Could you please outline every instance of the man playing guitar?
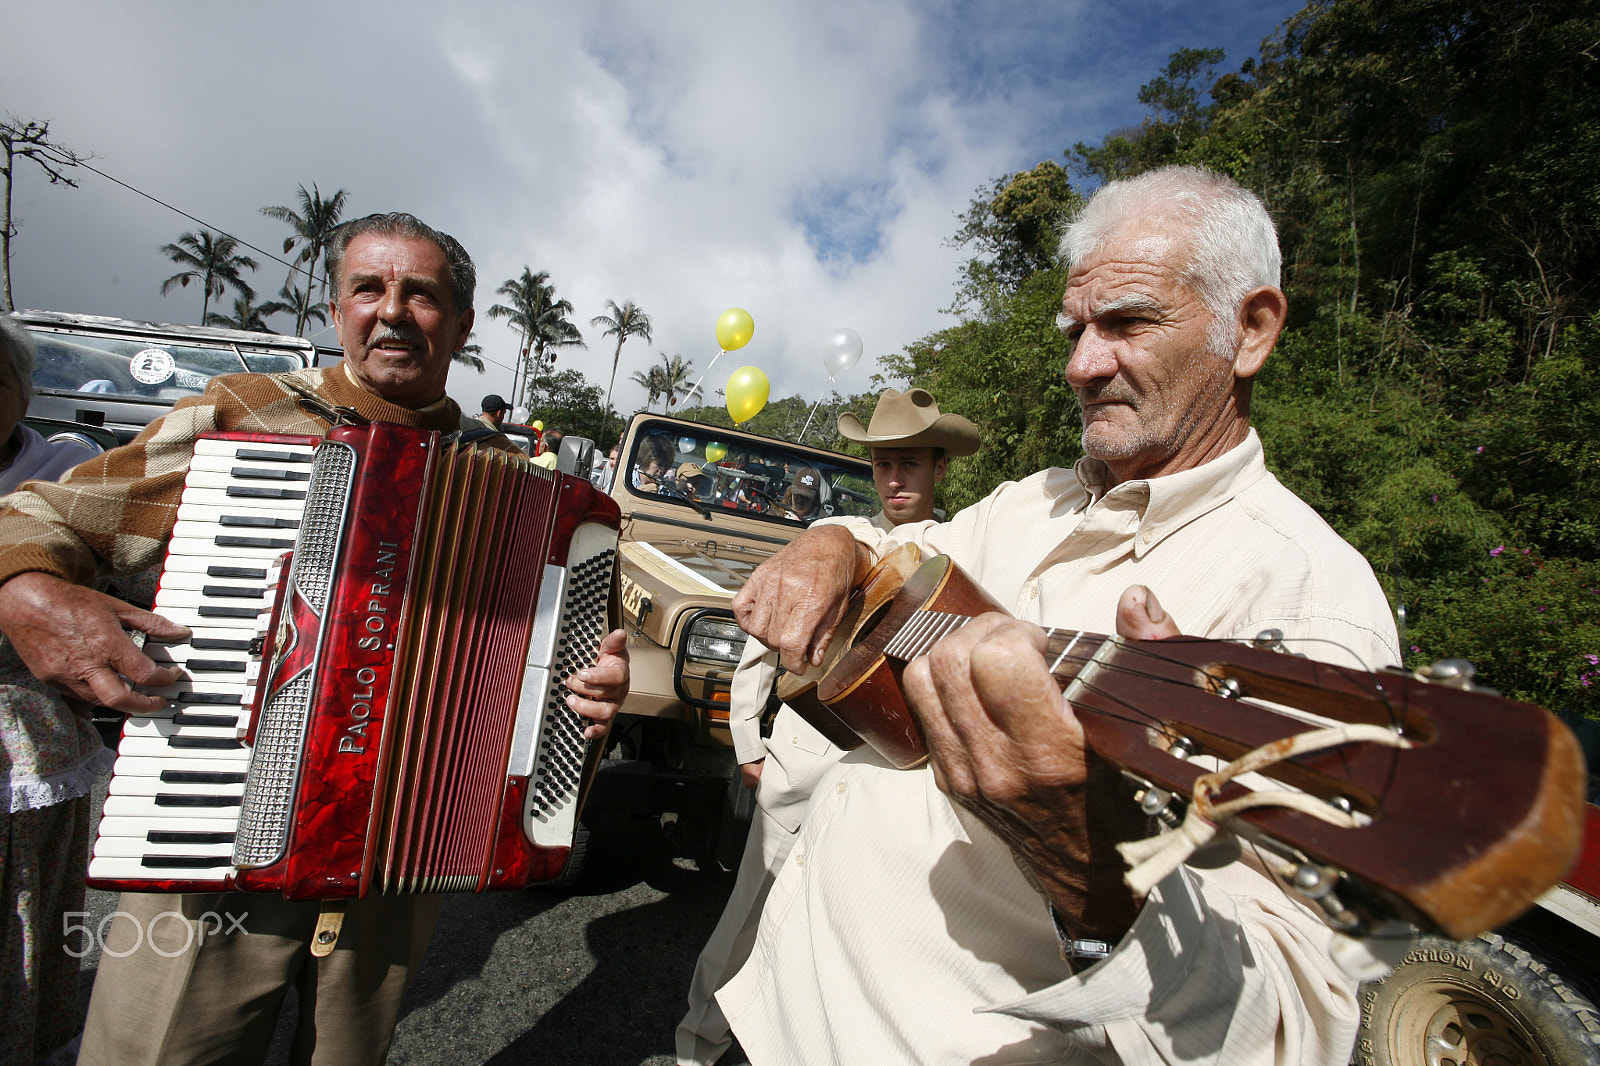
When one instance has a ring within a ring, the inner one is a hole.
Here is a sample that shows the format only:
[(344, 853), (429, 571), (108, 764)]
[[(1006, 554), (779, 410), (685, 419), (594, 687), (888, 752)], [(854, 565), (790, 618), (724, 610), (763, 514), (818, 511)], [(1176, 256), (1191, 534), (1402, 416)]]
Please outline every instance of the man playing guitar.
[(887, 533), (860, 522), (808, 531), (757, 571), (733, 604), (741, 625), (794, 671), (820, 663), (850, 590), (881, 555), (903, 542), (949, 556), (1016, 619), (986, 614), (907, 665), (902, 686), (931, 752), (926, 766), (898, 770), (862, 747), (819, 783), (801, 833), (771, 892), (751, 960), (716, 997), (754, 1063), (1118, 1062), (1345, 1063), (1356, 1028), (1355, 983), (1329, 959), (1330, 929), (1283, 890), (1251, 852), (1219, 869), (1180, 868), (1139, 898), (1125, 884), (1116, 844), (1150, 834), (1123, 776), (1085, 745), (1081, 726), (1046, 667), (1042, 623), (1150, 638), (1184, 633), (1242, 640), (1273, 628), (1312, 657), (1371, 670), (1399, 660), (1390, 609), (1366, 561), (1267, 471), (1248, 416), (1252, 379), (1273, 348), (1286, 316), (1275, 230), (1260, 200), (1225, 177), (1191, 168), (1169, 168), (1100, 188), (1061, 242), (1070, 275), (1059, 322), (1072, 347), (1065, 374), (1082, 406), (1085, 459), (1073, 470), (1050, 469), (998, 489), (945, 524), (907, 525)]

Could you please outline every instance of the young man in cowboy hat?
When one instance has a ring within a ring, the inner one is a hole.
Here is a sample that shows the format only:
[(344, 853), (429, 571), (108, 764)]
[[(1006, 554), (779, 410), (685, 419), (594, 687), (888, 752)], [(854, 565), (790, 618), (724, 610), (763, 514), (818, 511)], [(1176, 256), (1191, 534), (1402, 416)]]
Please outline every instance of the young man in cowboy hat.
[[(675, 1033), (679, 1066), (710, 1066), (732, 1045), (728, 1024), (714, 998), (715, 991), (742, 966), (750, 952), (765, 899), (794, 842), (816, 781), (844, 754), (789, 707), (781, 704), (768, 737), (761, 737), (760, 722), (777, 674), (777, 655), (751, 639), (734, 677), (730, 703), (730, 725), (745, 786), (757, 789), (758, 814), (752, 824), (734, 889), (718, 924), (699, 957), (689, 993), (689, 1009)], [(941, 413), (933, 395), (917, 387), (903, 393), (891, 388), (884, 390), (867, 426), (849, 411), (839, 416), (838, 429), (845, 438), (868, 445), (882, 509), (870, 521), (885, 532), (903, 524), (935, 520), (934, 487), (946, 474), (949, 458), (974, 454), (981, 443), (978, 428), (964, 416)], [(793, 518), (807, 517), (797, 510), (807, 474), (820, 481), (809, 467), (798, 470), (784, 504)], [(805, 502), (816, 508), (819, 499), (814, 488)]]
[(839, 415), (838, 431), (849, 440), (868, 445), (873, 464), (874, 482), (883, 510), (877, 524), (886, 529), (903, 524), (934, 519), (933, 488), (945, 478), (949, 458), (967, 456), (977, 451), (980, 439), (977, 427), (963, 416), (941, 413), (932, 395), (920, 387), (903, 392), (885, 388), (867, 427), (850, 411)]

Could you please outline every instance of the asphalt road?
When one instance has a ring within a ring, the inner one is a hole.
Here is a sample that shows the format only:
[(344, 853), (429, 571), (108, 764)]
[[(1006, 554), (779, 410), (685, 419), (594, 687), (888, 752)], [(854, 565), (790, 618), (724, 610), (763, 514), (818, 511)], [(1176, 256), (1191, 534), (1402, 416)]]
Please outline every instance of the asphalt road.
[[(448, 896), (423, 966), (409, 990), (388, 1062), (397, 1066), (465, 1066), (469, 1064), (581, 1066), (672, 1066), (673, 1030), (685, 1010), (685, 996), (696, 956), (711, 932), (733, 883), (730, 873), (701, 871), (688, 859), (673, 859), (658, 827), (649, 822), (620, 822), (597, 827), (586, 872), (575, 888)], [(293, 1007), (287, 1007), (266, 1063), (287, 1064), (287, 1035), (293, 1023)], [(116, 895), (90, 890), (91, 924), (113, 911)], [(86, 1006), (98, 953), (84, 957), (83, 1001)], [(745, 1061), (737, 1047), (723, 1059), (724, 1066)]]

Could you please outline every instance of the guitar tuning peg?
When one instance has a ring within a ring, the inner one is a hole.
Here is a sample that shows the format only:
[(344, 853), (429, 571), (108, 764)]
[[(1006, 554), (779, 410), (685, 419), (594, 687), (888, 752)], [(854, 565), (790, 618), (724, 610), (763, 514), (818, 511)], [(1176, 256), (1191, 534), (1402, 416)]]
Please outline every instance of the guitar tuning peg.
[(1480, 691), (1496, 695), (1495, 690), (1475, 684), (1476, 668), (1472, 663), (1463, 659), (1449, 658), (1440, 660), (1418, 670), (1416, 675), (1424, 680), (1465, 690)]
[(1269, 628), (1259, 632), (1251, 641), (1252, 645), (1259, 649), (1278, 652), (1283, 652), (1287, 650), (1284, 641), (1284, 634), (1282, 630), (1275, 628)]

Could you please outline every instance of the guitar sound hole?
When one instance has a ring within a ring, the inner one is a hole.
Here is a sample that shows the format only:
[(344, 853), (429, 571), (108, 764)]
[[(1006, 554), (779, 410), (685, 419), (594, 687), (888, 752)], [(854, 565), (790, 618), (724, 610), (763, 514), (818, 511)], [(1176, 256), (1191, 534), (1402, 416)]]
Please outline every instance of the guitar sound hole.
[(894, 604), (892, 599), (882, 604), (863, 621), (853, 634), (850, 647), (854, 648), (864, 642), (888, 613)]

